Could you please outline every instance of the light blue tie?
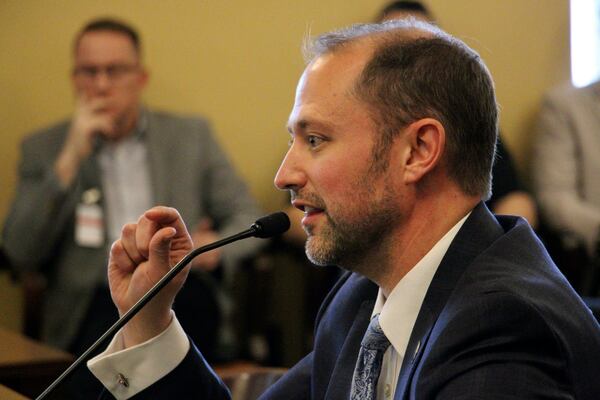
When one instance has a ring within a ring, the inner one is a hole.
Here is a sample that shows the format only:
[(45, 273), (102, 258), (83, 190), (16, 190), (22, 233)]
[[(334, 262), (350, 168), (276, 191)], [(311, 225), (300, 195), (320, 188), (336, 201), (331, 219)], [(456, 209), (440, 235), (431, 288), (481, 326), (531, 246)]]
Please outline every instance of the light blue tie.
[(377, 384), (381, 369), (383, 356), (390, 344), (379, 324), (379, 313), (371, 319), (371, 320), (365, 335), (362, 340), (357, 362), (354, 372), (350, 395), (350, 400), (375, 400), (377, 393)]

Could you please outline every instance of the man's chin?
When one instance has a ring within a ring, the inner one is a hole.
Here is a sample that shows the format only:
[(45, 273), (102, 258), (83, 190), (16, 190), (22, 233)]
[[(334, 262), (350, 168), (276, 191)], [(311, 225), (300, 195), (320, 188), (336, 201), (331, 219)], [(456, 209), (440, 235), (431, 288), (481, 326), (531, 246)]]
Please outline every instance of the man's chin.
[(325, 266), (335, 264), (332, 253), (327, 244), (321, 242), (322, 238), (320, 238), (314, 235), (309, 235), (306, 242), (305, 247), (305, 252), (309, 260), (314, 264), (320, 266)]

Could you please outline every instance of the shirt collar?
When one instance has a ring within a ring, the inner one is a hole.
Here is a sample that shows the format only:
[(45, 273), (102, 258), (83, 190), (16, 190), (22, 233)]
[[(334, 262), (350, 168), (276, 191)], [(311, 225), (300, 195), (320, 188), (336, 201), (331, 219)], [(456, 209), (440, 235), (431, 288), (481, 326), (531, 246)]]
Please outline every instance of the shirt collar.
[(387, 300), (380, 287), (377, 299), (372, 315), (380, 314), (379, 321), (382, 329), (396, 351), (403, 357), (412, 331), (424, 298), (431, 281), (451, 243), (470, 214), (470, 212), (450, 229), (431, 249), (398, 283), (391, 292)]

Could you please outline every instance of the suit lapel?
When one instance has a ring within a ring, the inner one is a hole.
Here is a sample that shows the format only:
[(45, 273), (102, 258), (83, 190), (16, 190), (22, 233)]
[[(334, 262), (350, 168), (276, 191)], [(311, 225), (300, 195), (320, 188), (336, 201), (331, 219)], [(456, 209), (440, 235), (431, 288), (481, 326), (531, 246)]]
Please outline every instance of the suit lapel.
[(410, 379), (414, 373), (414, 369), (421, 357), (424, 348), (434, 323), (436, 315), (428, 308), (422, 307), (420, 311), (411, 335), (405, 354), (401, 368), (394, 398), (397, 400), (403, 399)]
[(169, 155), (172, 151), (166, 151), (173, 145), (169, 141), (169, 136), (160, 126), (160, 120), (151, 112), (144, 110), (145, 116), (147, 123), (145, 134), (148, 154), (148, 160), (151, 176), (152, 190), (154, 198), (154, 204), (159, 205), (167, 205), (171, 203), (171, 197), (172, 185), (169, 185), (171, 168), (169, 168)]
[(395, 394), (395, 400), (399, 400), (410, 397), (408, 390), (416, 367), (419, 363), (431, 331), (438, 317), (461, 276), (474, 259), (488, 247), (502, 234), (503, 230), (484, 204), (480, 203), (473, 211), (459, 231), (441, 262), (428, 289), (411, 335), (401, 369)]

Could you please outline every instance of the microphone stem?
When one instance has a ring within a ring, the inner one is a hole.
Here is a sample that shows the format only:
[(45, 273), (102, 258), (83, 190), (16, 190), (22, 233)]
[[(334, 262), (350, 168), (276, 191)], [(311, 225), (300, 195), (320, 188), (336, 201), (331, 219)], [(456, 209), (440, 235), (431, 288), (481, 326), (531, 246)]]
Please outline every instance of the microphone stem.
[(35, 400), (41, 400), (45, 398), (81, 364), (85, 361), (105, 342), (110, 338), (130, 320), (165, 286), (196, 256), (200, 254), (239, 240), (254, 236), (257, 230), (253, 225), (251, 228), (236, 234), (193, 250), (189, 253), (176, 264), (143, 296), (98, 339), (80, 356), (49, 386)]

